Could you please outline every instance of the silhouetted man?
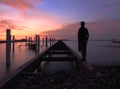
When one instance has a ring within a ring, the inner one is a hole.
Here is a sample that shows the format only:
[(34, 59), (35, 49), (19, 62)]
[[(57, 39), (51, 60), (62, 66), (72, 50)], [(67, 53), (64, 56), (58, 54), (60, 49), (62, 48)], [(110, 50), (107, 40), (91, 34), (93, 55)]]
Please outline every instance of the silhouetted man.
[(82, 57), (82, 61), (86, 61), (86, 57), (87, 49), (86, 50), (87, 46), (87, 42), (89, 37), (89, 33), (87, 29), (88, 28), (83, 27), (85, 26), (85, 22), (82, 21), (81, 23), (81, 27), (79, 28), (78, 35), (78, 50), (81, 51)]

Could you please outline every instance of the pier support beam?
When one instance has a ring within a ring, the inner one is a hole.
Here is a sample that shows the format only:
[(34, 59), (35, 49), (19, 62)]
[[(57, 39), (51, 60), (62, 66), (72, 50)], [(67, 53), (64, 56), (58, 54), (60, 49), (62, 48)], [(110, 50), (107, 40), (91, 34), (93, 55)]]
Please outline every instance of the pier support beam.
[(42, 40), (43, 43), (42, 43), (44, 47), (44, 39), (43, 37)]
[(52, 38), (50, 36), (50, 47), (52, 44)]
[(46, 37), (46, 41), (45, 39), (46, 43), (45, 47), (46, 46), (47, 49), (48, 47), (48, 37)]
[(6, 64), (9, 65), (10, 65), (10, 50), (11, 46), (10, 48), (11, 44), (11, 37), (10, 33), (11, 33), (10, 29), (7, 29), (6, 32)]
[(15, 36), (13, 34), (13, 53), (15, 49), (14, 41), (15, 43)]
[(26, 39), (25, 45), (26, 44), (27, 47), (27, 35), (25, 39)]
[(35, 35), (35, 43), (37, 46), (38, 42), (38, 35)]
[(38, 53), (40, 50), (40, 35), (38, 35)]

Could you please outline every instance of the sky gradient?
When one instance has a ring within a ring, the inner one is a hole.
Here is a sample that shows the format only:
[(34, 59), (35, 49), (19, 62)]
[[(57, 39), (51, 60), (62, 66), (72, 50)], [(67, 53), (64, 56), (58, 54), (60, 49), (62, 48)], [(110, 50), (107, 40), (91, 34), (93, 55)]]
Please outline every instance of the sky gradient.
[[(120, 29), (119, 28), (120, 24), (116, 23), (112, 24), (112, 23), (107, 23), (107, 21), (109, 22), (109, 21), (120, 22), (117, 20), (120, 20), (120, 0), (0, 0), (0, 39), (6, 38), (5, 37), (5, 32), (7, 28), (11, 29), (12, 31), (12, 35), (15, 35), (19, 37), (23, 37), (27, 35), (28, 36), (32, 36), (36, 34), (40, 34), (44, 32), (56, 30), (64, 29), (66, 25), (71, 24), (78, 22), (83, 21), (83, 20), (88, 23), (94, 23), (93, 26), (98, 22), (102, 22), (106, 21), (105, 24), (111, 28), (111, 30), (108, 31), (111, 32), (112, 32), (112, 29)], [(96, 28), (97, 28), (101, 27), (101, 28), (101, 29), (105, 29), (106, 32), (108, 30), (104, 28), (103, 28), (98, 24)], [(116, 31), (117, 35), (119, 35), (120, 31)], [(96, 32), (100, 32), (100, 30), (99, 28)], [(117, 26), (111, 26), (115, 24), (117, 24)], [(91, 28), (89, 28), (93, 30), (90, 31), (93, 31), (94, 30)], [(97, 35), (95, 34), (91, 33), (94, 35)], [(109, 33), (110, 35), (113, 33)]]

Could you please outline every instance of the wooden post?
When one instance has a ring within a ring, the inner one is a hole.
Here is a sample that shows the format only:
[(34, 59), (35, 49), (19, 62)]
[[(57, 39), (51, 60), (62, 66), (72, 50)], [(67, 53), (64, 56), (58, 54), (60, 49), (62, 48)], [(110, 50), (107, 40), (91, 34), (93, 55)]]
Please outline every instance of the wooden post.
[(46, 48), (48, 48), (48, 38), (47, 36), (45, 42), (46, 40)]
[(35, 35), (35, 43), (37, 46), (38, 35)]
[(51, 37), (50, 36), (50, 47), (52, 44), (51, 40), (52, 41)]
[(40, 38), (38, 34), (37, 37), (37, 45), (38, 45), (40, 41), (39, 40)]
[(38, 34), (38, 53), (40, 49), (40, 36)]
[(30, 44), (32, 44), (32, 37), (30, 37)]
[(11, 45), (11, 40), (10, 29), (7, 29), (6, 32), (6, 64), (9, 65), (10, 65), (10, 45), (11, 47), (10, 43)]
[(43, 45), (44, 47), (44, 38), (42, 38)]
[(30, 43), (30, 36), (28, 39), (29, 45)]
[(52, 37), (52, 45), (54, 43), (54, 39)]
[(25, 43), (27, 47), (27, 35), (26, 37), (25, 40), (26, 38), (26, 43)]
[(15, 40), (15, 36), (13, 34), (13, 53), (14, 51), (15, 45), (14, 44)]

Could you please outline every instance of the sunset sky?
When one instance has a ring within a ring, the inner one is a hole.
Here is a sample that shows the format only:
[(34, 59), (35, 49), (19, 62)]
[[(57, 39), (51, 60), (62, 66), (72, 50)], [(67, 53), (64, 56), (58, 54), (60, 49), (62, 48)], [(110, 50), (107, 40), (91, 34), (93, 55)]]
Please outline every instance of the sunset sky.
[[(11, 29), (12, 31), (12, 35), (15, 35), (19, 37), (29, 36), (37, 34), (39, 34), (42, 32), (50, 31), (55, 30), (61, 29), (65, 27), (65, 25), (82, 21), (83, 20), (88, 23), (95, 23), (102, 21), (109, 21), (120, 22), (118, 19), (120, 20), (120, 0), (0, 0), (0, 39), (6, 38), (5, 37), (5, 33), (7, 28)], [(116, 27), (110, 25), (116, 24), (116, 23), (112, 24), (110, 22), (110, 24), (106, 22), (106, 25), (110, 26), (114, 28), (120, 30), (120, 24), (118, 24), (117, 22), (117, 28)], [(117, 30), (116, 34), (114, 35), (120, 35), (120, 31)], [(94, 26), (96, 27), (97, 26), (98, 29), (99, 25), (98, 25)], [(111, 31), (112, 33), (111, 29), (109, 32)]]

